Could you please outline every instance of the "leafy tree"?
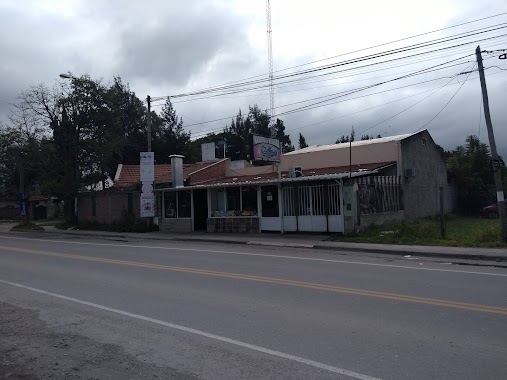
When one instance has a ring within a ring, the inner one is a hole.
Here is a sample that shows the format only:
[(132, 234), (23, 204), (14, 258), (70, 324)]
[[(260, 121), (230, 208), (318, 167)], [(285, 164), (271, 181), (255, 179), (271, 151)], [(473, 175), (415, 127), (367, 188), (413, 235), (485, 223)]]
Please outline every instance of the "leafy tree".
[[(142, 101), (131, 91), (129, 85), (123, 83), (120, 77), (115, 77), (113, 84), (109, 87), (108, 92), (114, 106), (115, 117), (119, 119), (124, 140), (120, 150), (115, 156), (111, 165), (117, 167), (118, 163), (129, 164), (139, 164), (139, 152), (147, 150), (146, 117), (146, 108)], [(158, 136), (159, 132), (158, 128), (159, 124), (155, 118), (155, 123), (152, 123), (153, 136)], [(152, 121), (155, 116), (157, 114), (152, 112)]]
[(286, 134), (285, 133), (285, 127), (283, 121), (277, 118), (276, 122), (274, 126), (275, 132), (275, 138), (279, 140), (281, 145), (282, 153), (286, 153), (289, 152), (294, 151), (294, 147), (291, 142), (290, 136)]
[(167, 98), (161, 112), (160, 117), (156, 116), (156, 115), (152, 117), (152, 124), (159, 133), (155, 132), (155, 138), (153, 141), (153, 146), (157, 163), (170, 163), (170, 156), (174, 154), (182, 155), (188, 158), (188, 156), (191, 151), (191, 137), (190, 133), (185, 131), (183, 127), (183, 122), (182, 118), (178, 116), (169, 98)]
[(465, 214), (476, 214), (481, 207), (494, 202), (494, 177), (491, 164), (491, 156), (488, 146), (480, 141), (476, 136), (468, 136), (464, 146), (459, 146), (450, 153), (447, 162), (450, 177), (453, 181), (457, 192), (458, 210)]
[(349, 138), (348, 134), (347, 136), (342, 135), (339, 139), (336, 140), (336, 144), (340, 143), (344, 143), (349, 142)]
[[(249, 111), (248, 115), (244, 116), (240, 109), (235, 119), (231, 120), (230, 126), (226, 126), (222, 134), (213, 135), (213, 139), (217, 141), (226, 141), (227, 145), (227, 156), (234, 160), (243, 159), (250, 160), (250, 139), (251, 135), (257, 135), (267, 137), (271, 137), (270, 120), (269, 114), (265, 111), (261, 111), (257, 105), (249, 106)], [(285, 133), (285, 126), (282, 120), (277, 119), (274, 125), (275, 132), (275, 136), (281, 143), (283, 153), (295, 150), (291, 142), (290, 136)]]
[(302, 149), (308, 147), (308, 145), (304, 136), (300, 133), (299, 134), (299, 149)]

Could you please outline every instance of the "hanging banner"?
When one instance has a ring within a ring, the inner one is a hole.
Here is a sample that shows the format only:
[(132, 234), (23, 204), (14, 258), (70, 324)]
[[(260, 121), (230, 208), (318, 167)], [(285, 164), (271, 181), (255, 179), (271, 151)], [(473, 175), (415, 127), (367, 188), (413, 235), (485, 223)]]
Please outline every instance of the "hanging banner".
[(145, 182), (150, 183), (154, 182), (154, 152), (140, 152), (140, 181), (144, 183)]
[(143, 217), (154, 217), (155, 215), (155, 197), (153, 193), (141, 193), (140, 198), (140, 216)]
[(253, 135), (253, 160), (255, 161), (276, 162), (280, 162), (281, 157), (281, 150), (280, 141), (276, 139), (269, 138)]

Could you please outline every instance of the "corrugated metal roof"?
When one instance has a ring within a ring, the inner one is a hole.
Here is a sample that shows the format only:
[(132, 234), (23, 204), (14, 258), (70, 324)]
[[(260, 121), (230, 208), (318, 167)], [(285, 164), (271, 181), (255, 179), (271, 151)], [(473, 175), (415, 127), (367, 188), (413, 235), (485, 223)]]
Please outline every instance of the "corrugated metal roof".
[(316, 145), (301, 149), (293, 151), (294, 152), (285, 153), (284, 156), (301, 154), (319, 151), (331, 150), (336, 149), (349, 148), (351, 144), (353, 148), (356, 147), (366, 145), (371, 145), (392, 142), (400, 141), (412, 136), (418, 133), (406, 134), (372, 139), (370, 140), (365, 140), (355, 141), (351, 143), (344, 143), (321, 145)]

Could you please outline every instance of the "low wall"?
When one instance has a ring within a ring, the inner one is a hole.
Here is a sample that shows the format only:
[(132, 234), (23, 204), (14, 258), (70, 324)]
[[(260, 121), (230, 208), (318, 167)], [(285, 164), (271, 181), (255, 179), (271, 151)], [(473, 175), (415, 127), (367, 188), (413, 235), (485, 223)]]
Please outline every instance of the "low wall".
[(405, 215), (404, 209), (399, 211), (382, 213), (366, 214), (361, 214), (359, 223), (358, 230), (361, 231), (372, 225), (382, 225), (386, 224), (387, 225), (391, 223), (399, 223), (404, 219)]
[(238, 233), (259, 233), (259, 217), (215, 217), (213, 218), (207, 218), (207, 232), (213, 233), (217, 232)]
[(192, 232), (192, 218), (159, 218), (159, 230), (165, 232)]

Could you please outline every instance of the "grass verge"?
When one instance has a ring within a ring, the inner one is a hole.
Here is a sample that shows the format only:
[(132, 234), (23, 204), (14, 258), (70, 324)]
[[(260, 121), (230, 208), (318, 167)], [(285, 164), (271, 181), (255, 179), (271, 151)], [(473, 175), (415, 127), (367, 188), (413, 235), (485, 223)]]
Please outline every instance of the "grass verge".
[(440, 236), (440, 224), (438, 218), (428, 218), (410, 221), (407, 220), (395, 225), (385, 226), (372, 226), (368, 228), (363, 232), (355, 235), (335, 235), (334, 240), (341, 241), (363, 243), (442, 246), (500, 248), (507, 248), (507, 245), (501, 241), (501, 236), (500, 223), (498, 219), (488, 219), (457, 217), (452, 216), (447, 218), (446, 223), (447, 230), (445, 239)]
[(13, 227), (12, 226), (11, 230), (16, 231), (16, 230), (41, 231), (45, 229), (43, 227), (32, 222), (26, 222), (24, 221), (17, 224)]

